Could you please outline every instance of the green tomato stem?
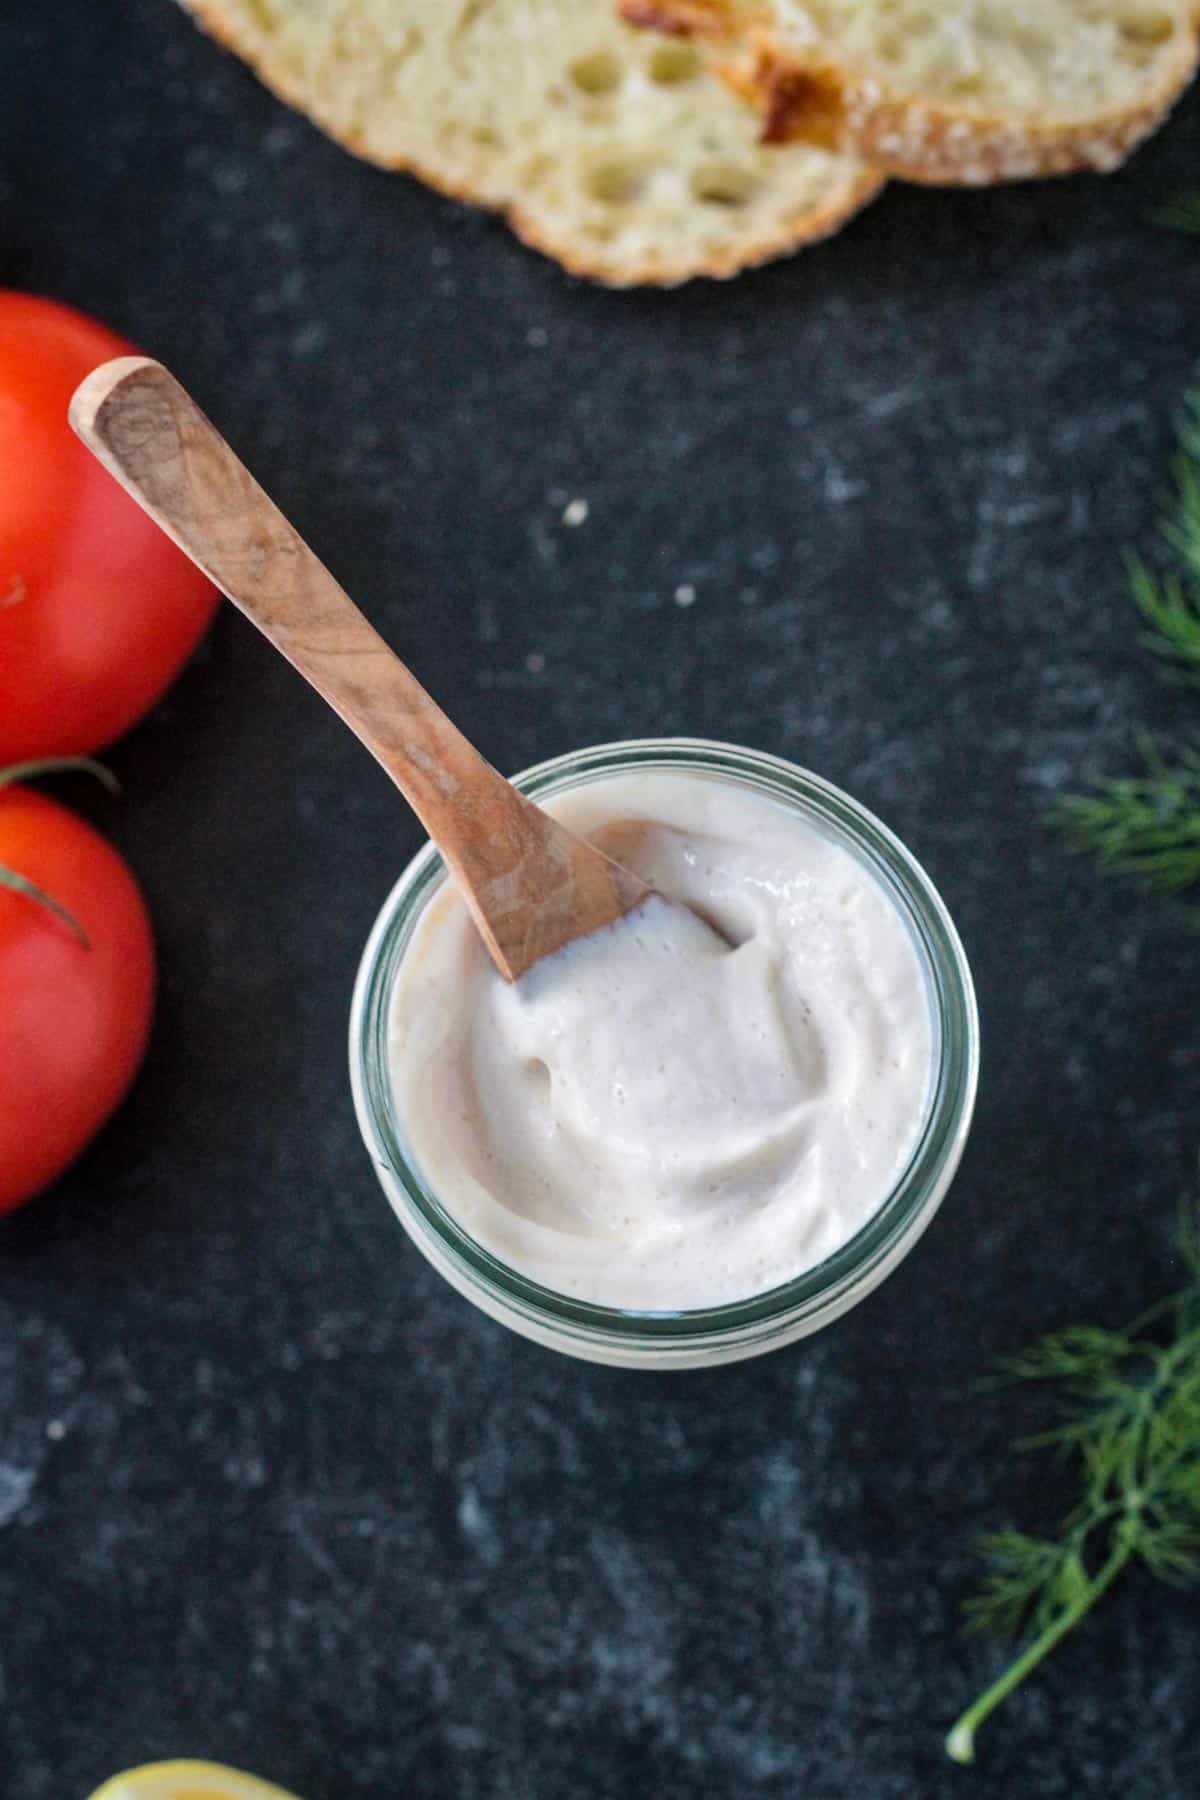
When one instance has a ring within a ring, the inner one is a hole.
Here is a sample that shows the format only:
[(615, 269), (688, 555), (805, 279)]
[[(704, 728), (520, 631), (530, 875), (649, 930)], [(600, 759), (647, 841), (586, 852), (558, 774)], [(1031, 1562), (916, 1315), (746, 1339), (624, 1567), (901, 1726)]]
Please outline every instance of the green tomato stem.
[(1130, 1532), (1120, 1531), (1114, 1549), (1087, 1587), (1027, 1648), (1007, 1669), (958, 1719), (947, 1735), (945, 1746), (948, 1755), (958, 1763), (969, 1764), (974, 1760), (974, 1740), (979, 1727), (990, 1715), (1080, 1621), (1115, 1580), (1134, 1553), (1135, 1544)]
[[(72, 772), (88, 773), (96, 778), (112, 793), (120, 793), (119, 785), (112, 773), (103, 765), (86, 756), (61, 756), (30, 760), (0, 769), (0, 788), (48, 775)], [(0, 888), (5, 888), (45, 908), (68, 928), (84, 949), (91, 949), (91, 943), (87, 933), (71, 912), (42, 888), (15, 870), (0, 865)]]
[(43, 889), (16, 871), (0, 865), (0, 888), (5, 888), (45, 908), (68, 928), (84, 949), (91, 949), (91, 942), (84, 928), (69, 910)]
[(74, 772), (88, 773), (97, 779), (113, 794), (120, 793), (120, 788), (115, 776), (102, 764), (87, 756), (61, 756), (30, 760), (0, 769), (0, 787), (49, 775)]

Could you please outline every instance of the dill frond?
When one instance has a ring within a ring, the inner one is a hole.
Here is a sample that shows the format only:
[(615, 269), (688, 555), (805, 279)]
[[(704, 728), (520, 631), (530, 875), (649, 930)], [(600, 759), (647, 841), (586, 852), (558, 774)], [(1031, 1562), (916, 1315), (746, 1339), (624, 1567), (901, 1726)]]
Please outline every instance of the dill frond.
[(1009, 1528), (982, 1541), (983, 1577), (965, 1607), (968, 1629), (1033, 1634), (1025, 1648), (962, 1715), (946, 1738), (947, 1752), (958, 1761), (971, 1761), (978, 1727), (1093, 1608), (1129, 1563), (1139, 1561), (1152, 1576), (1175, 1585), (1200, 1584), (1200, 1208), (1191, 1207), (1183, 1216), (1179, 1248), (1190, 1282), (1121, 1332), (1081, 1326), (1056, 1333), (1000, 1366), (1010, 1380), (1054, 1383), (1058, 1422), (1052, 1429), (1018, 1447), (1051, 1446), (1072, 1456), (1079, 1476), (1079, 1499), (1055, 1538), (1042, 1538)]
[[(1051, 815), (1077, 849), (1094, 857), (1105, 870), (1135, 878), (1148, 890), (1172, 896), (1200, 882), (1200, 746), (1187, 747), (1171, 761), (1148, 738), (1142, 738), (1143, 773), (1095, 781), (1090, 792), (1064, 797)], [(1131, 596), (1144, 624), (1141, 643), (1159, 659), (1165, 678), (1200, 688), (1200, 388), (1186, 394), (1177, 430), (1178, 450), (1173, 466), (1173, 484), (1160, 525), (1160, 535), (1179, 566), (1160, 572), (1139, 555), (1129, 555), (1127, 563)]]
[(1099, 780), (1090, 794), (1064, 797), (1055, 811), (1056, 820), (1077, 849), (1090, 854), (1107, 870), (1136, 878), (1145, 889), (1172, 896), (1200, 881), (1200, 746), (1183, 749), (1176, 764), (1169, 765), (1151, 741), (1143, 740), (1144, 774)]
[(1129, 1340), (1124, 1334), (1093, 1327), (1071, 1327), (1045, 1337), (1027, 1351), (1001, 1360), (998, 1366), (1001, 1373), (1016, 1381), (1064, 1380), (1073, 1384), (1107, 1382), (1120, 1369), (1130, 1350)]
[[(977, 1591), (963, 1605), (968, 1631), (1015, 1635), (1042, 1603), (1047, 1593), (1058, 1593), (1067, 1585), (1073, 1589), (1077, 1578), (1077, 1561), (1070, 1546), (1007, 1529), (984, 1536), (977, 1545), (986, 1570)], [(1064, 1573), (1068, 1564), (1072, 1565), (1070, 1575)]]
[[(1143, 645), (1162, 659), (1164, 672), (1170, 678), (1200, 685), (1200, 584), (1186, 584), (1174, 571), (1161, 576), (1152, 572), (1143, 561), (1135, 556), (1129, 559), (1130, 586), (1133, 599), (1148, 627), (1141, 635)], [(1196, 538), (1195, 559), (1200, 569), (1200, 513), (1199, 509), (1195, 526)]]

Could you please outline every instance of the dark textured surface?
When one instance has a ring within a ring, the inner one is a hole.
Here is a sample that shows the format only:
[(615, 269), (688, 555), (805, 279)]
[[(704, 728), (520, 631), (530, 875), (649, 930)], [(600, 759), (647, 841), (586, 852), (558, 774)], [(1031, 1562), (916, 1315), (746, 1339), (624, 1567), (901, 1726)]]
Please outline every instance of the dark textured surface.
[(502, 766), (516, 767), (581, 742), (674, 730), (732, 738), (804, 760), (875, 806), (925, 861), (955, 911), (978, 975), (987, 1056), (976, 1131), (943, 1216), (905, 1266), (865, 1306), (811, 1344), (720, 1373), (655, 1378), (578, 1366), (515, 1339), (459, 1301), (405, 1244), (359, 1147), (347, 1088), (342, 1034), (353, 970), (374, 912), (419, 835), (380, 774), (275, 656), (230, 614), (160, 711), (113, 752), (126, 800), (77, 799), (123, 846), (145, 881), (160, 935), (164, 990), (152, 1054), (130, 1104), (59, 1190), (0, 1230), (0, 1786), (8, 1800), (74, 1800), (118, 1766), (164, 1754), (208, 1754), (256, 1768), (315, 1800), (746, 1800), (934, 1800), (955, 1795), (1192, 1800), (1200, 1792), (1198, 1602), (1134, 1580), (992, 1727), (972, 1775), (944, 1762), (940, 1734), (999, 1655), (956, 1634), (973, 1531), (1056, 1499), (1004, 1454), (1024, 1402), (969, 1391), (990, 1356), (1053, 1324), (1133, 1312), (1171, 1281), (1169, 1216), (1195, 1169), (1197, 938), (1166, 907), (1099, 880), (1043, 827), (1044, 803), (1090, 768), (1123, 766), (1138, 722), (1182, 723), (1187, 700), (1160, 687), (1136, 646), (1118, 556), (1152, 526), (1176, 403), (1200, 345), (1200, 249), (1146, 219), (1199, 165), (1197, 96), (1122, 176), (965, 196), (895, 189), (828, 248), (727, 287), (622, 298), (570, 284), (490, 222), (354, 163), (281, 108), (164, 2), (15, 4), (0, 16), (0, 280), (77, 301), (171, 362), (450, 711)]

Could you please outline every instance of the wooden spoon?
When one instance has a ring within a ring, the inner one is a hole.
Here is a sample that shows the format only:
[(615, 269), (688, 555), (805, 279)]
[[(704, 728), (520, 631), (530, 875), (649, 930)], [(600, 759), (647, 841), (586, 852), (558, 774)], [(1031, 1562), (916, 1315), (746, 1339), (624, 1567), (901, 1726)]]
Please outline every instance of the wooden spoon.
[(159, 363), (126, 356), (100, 366), (80, 385), (70, 405), (71, 426), (109, 472), (337, 711), (400, 788), (443, 855), (502, 976), (514, 981), (535, 962), (628, 913), (652, 894), (640, 879), (561, 826), (493, 769), (444, 714), (371, 626), (176, 380)]

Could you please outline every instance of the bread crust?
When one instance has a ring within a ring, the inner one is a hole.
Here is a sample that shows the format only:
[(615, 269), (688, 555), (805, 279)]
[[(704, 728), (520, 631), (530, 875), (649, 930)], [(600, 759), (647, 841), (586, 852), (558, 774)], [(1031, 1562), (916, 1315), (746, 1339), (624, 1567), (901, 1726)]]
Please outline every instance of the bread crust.
[(501, 205), (481, 196), (471, 185), (448, 176), (445, 171), (414, 157), (380, 157), (361, 136), (325, 116), (301, 82), (293, 81), (239, 31), (219, 0), (179, 0), (183, 7), (218, 44), (247, 64), (271, 93), (309, 118), (326, 135), (359, 158), (387, 170), (412, 175), (440, 193), (498, 214), (524, 244), (559, 263), (570, 274), (608, 287), (677, 286), (695, 278), (727, 279), (831, 236), (881, 190), (885, 177), (865, 166), (831, 192), (825, 205), (806, 210), (802, 219), (773, 231), (762, 231), (707, 257), (644, 257), (638, 261), (611, 261), (546, 228), (543, 221), (517, 199)]
[(975, 186), (1089, 170), (1105, 172), (1117, 167), (1163, 120), (1194, 75), (1200, 55), (1200, 0), (1186, 20), (1181, 16), (1174, 56), (1158, 81), (1136, 104), (1075, 119), (1007, 115), (897, 92), (885, 82), (842, 63), (830, 53), (783, 44), (757, 8), (731, 0), (619, 0), (624, 20), (681, 35), (711, 36), (726, 48), (715, 57), (718, 72), (762, 113), (764, 143), (797, 143), (855, 154), (891, 176), (926, 185)]
[(737, 14), (720, 0), (622, 0), (617, 12), (628, 24), (677, 36), (724, 35), (737, 27)]
[(758, 267), (833, 236), (883, 189), (886, 177), (867, 167), (844, 184), (823, 207), (807, 210), (801, 225), (758, 234), (725, 251), (678, 262), (646, 259), (619, 271), (546, 231), (538, 220), (523, 212), (518, 202), (497, 210), (521, 241), (560, 264), (570, 274), (614, 288), (642, 286), (674, 287), (696, 278), (727, 280), (744, 271)]

